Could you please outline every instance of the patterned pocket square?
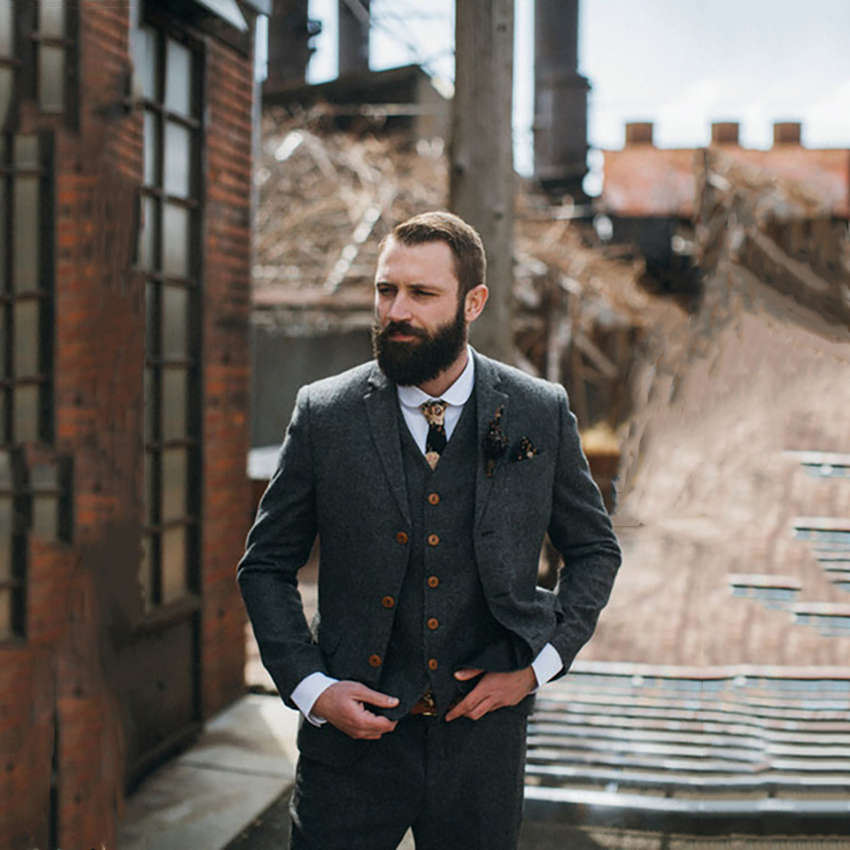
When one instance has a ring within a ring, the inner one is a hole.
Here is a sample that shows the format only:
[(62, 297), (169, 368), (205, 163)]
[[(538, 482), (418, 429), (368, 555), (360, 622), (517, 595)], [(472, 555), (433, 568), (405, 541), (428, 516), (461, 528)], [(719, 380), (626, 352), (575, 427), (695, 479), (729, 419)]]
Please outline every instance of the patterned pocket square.
[(523, 437), (513, 449), (510, 456), (512, 461), (517, 462), (533, 458), (541, 452), (532, 442), (529, 438)]

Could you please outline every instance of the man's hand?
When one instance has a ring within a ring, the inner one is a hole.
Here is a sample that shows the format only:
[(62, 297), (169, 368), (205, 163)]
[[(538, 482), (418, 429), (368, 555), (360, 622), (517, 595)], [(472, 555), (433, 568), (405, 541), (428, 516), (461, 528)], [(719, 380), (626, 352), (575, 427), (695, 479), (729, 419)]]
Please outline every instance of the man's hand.
[[(515, 705), (538, 686), (532, 666), (523, 669), (506, 673), (487, 672), (469, 694), (449, 711), (445, 718), (447, 722), (463, 716), (476, 721), (489, 712), (505, 706)], [(455, 678), (461, 681), (466, 681), (474, 678), (484, 672), (480, 669), (466, 668), (455, 672)]]
[(360, 683), (352, 681), (339, 681), (327, 687), (315, 701), (311, 714), (326, 720), (349, 736), (356, 739), (377, 740), (385, 733), (393, 731), (397, 722), (375, 714), (368, 710), (364, 705), (372, 705), (384, 708), (391, 708), (398, 704), (398, 699), (373, 690)]

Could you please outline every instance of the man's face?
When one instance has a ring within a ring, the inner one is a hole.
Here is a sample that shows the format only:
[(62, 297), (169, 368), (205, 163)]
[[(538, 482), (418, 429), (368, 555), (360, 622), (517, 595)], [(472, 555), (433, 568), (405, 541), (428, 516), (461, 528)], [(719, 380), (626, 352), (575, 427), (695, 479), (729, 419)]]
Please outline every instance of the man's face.
[(452, 250), (446, 243), (438, 241), (408, 246), (391, 239), (380, 254), (376, 275), (376, 324), (373, 330), (373, 348), (380, 367), (390, 380), (402, 385), (419, 385), (431, 380), (452, 365), (461, 355), (466, 341), (467, 327), (464, 299), (458, 299), (459, 284), (455, 274)]

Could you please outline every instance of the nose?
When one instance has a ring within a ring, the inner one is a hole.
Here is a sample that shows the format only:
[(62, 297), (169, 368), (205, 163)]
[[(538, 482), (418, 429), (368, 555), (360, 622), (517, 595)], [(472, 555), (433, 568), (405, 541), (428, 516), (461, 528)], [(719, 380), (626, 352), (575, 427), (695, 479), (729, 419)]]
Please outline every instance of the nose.
[(411, 316), (408, 301), (402, 293), (398, 293), (392, 300), (387, 311), (386, 316), (387, 320), (391, 322), (397, 322), (408, 321)]

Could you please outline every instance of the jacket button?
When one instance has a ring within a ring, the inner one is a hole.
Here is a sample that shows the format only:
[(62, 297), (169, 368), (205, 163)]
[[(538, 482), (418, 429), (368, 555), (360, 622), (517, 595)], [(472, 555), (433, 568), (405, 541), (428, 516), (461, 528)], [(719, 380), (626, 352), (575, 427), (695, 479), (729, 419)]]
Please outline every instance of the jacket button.
[(427, 539), (428, 544), (433, 547), (436, 547), (440, 542), (440, 537), (436, 534), (430, 534)]
[(427, 663), (429, 670), (433, 671), (437, 670), (438, 666), (438, 661), (434, 658), (430, 658)]
[(428, 503), (431, 505), (437, 505), (440, 501), (440, 497), (438, 493), (430, 493), (427, 498)]
[(381, 602), (382, 606), (386, 609), (390, 609), (394, 607), (395, 601), (392, 596), (387, 595), (383, 597)]
[(436, 630), (439, 626), (439, 619), (431, 617), (427, 621), (427, 626), (431, 631)]
[(395, 538), (398, 543), (404, 545), (408, 543), (409, 537), (407, 533), (403, 531), (398, 531)]
[(376, 654), (372, 654), (368, 660), (369, 665), (374, 668), (380, 667), (382, 663), (382, 659), (380, 655)]
[(440, 581), (438, 577), (434, 575), (428, 577), (427, 582), (428, 587), (433, 589), (439, 587)]

